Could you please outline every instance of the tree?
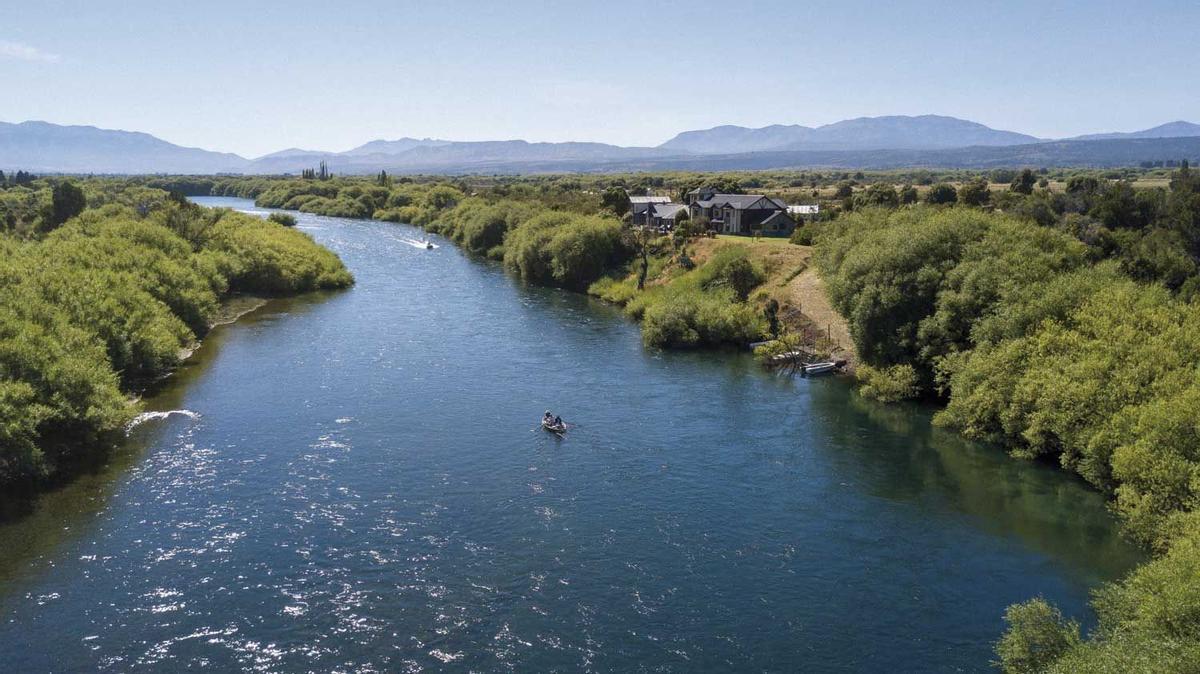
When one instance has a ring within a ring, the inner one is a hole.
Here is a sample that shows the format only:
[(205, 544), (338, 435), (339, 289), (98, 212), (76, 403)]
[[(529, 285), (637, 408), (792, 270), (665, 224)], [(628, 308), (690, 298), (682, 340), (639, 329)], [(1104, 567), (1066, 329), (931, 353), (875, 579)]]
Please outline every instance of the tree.
[(690, 237), (694, 235), (688, 212), (685, 210), (677, 214), (674, 226), (672, 230), (672, 242), (676, 249), (682, 253), (683, 247), (687, 242)]
[(646, 279), (648, 275), (650, 250), (650, 244), (654, 237), (649, 227), (639, 226), (634, 226), (623, 229), (623, 238), (626, 246), (634, 252), (639, 261), (638, 271), (637, 290), (640, 291), (644, 289)]
[(1001, 169), (995, 169), (989, 172), (988, 177), (990, 178), (990, 182), (999, 183), (1005, 183), (1013, 181), (1017, 176), (1016, 172), (1011, 169), (999, 168)]
[(990, 202), (991, 194), (986, 179), (980, 178), (964, 184), (958, 190), (958, 201), (969, 206), (981, 207), (986, 205)]
[(609, 187), (601, 194), (601, 202), (603, 207), (612, 211), (615, 215), (619, 217), (630, 211), (631, 203), (629, 196), (623, 188), (617, 187)]
[(853, 193), (853, 185), (847, 181), (839, 182), (834, 195), (835, 198), (842, 199), (849, 198)]
[(331, 172), (328, 169), (326, 161), (320, 161), (318, 169), (303, 169), (301, 177), (304, 179), (312, 179), (327, 180), (333, 177)]
[(381, 170), (377, 177), (376, 182), (377, 185), (383, 187), (390, 187), (392, 183), (391, 179), (388, 175), (385, 170)]
[(1010, 191), (1027, 195), (1032, 193), (1033, 188), (1037, 181), (1037, 177), (1031, 169), (1026, 168), (1022, 170), (1020, 174), (1013, 179), (1010, 185)]
[(769, 333), (772, 338), (778, 338), (780, 331), (780, 324), (778, 314), (780, 307), (778, 301), (772, 297), (767, 303), (764, 309), (764, 314), (767, 320), (768, 324)]
[(1071, 195), (1092, 196), (1099, 192), (1103, 187), (1103, 181), (1094, 176), (1088, 175), (1074, 176), (1068, 179), (1065, 189), (1066, 193)]
[(893, 186), (889, 184), (877, 183), (868, 187), (863, 193), (859, 195), (859, 205), (866, 206), (876, 206), (890, 208), (894, 208), (898, 206), (900, 202), (899, 196)]
[(55, 185), (52, 191), (50, 211), (43, 225), (44, 231), (49, 231), (57, 228), (71, 218), (81, 213), (86, 206), (86, 198), (82, 190), (70, 181), (64, 181)]
[(1124, 228), (1131, 229), (1145, 229), (1154, 223), (1159, 217), (1158, 211), (1165, 207), (1165, 198), (1161, 204), (1152, 198), (1162, 194), (1159, 190), (1135, 190), (1131, 182), (1119, 181), (1108, 184), (1100, 193), (1094, 196), (1088, 214), (1097, 219), (1106, 227), (1110, 229)]
[(1183, 160), (1180, 164), (1179, 169), (1173, 173), (1170, 181), (1169, 186), (1172, 191), (1190, 191), (1188, 192), (1200, 191), (1200, 177), (1191, 171), (1189, 161)]
[(996, 651), (1003, 669), (1007, 674), (1033, 674), (1045, 671), (1052, 663), (1081, 642), (1078, 623), (1065, 620), (1059, 609), (1040, 598), (1012, 606), (1005, 611), (1005, 620), (1010, 626), (996, 646)]
[(925, 202), (929, 204), (936, 205), (953, 204), (958, 201), (958, 194), (954, 186), (947, 183), (939, 183), (932, 186), (925, 196)]
[(763, 282), (763, 274), (756, 268), (752, 262), (744, 257), (738, 257), (731, 260), (719, 271), (717, 283), (726, 285), (733, 290), (737, 298), (741, 301), (746, 301), (751, 291)]
[(905, 205), (910, 204), (915, 204), (918, 200), (918, 191), (913, 185), (906, 185), (899, 191), (899, 197), (900, 203)]

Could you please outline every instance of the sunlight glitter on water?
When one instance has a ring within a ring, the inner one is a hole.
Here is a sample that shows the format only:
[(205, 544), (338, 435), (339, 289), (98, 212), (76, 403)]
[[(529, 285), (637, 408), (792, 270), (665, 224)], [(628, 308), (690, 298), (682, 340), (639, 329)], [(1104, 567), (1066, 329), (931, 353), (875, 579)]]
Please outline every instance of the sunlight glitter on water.
[[(101, 479), (61, 492), (54, 520), (0, 532), (0, 548), (29, 550), (7, 558), (0, 600), (0, 642), (12, 671), (421, 671), (816, 670), (836, 660), (849, 671), (986, 669), (1004, 605), (1041, 593), (1085, 619), (1088, 585), (1122, 570), (1120, 544), (1102, 504), (1067, 479), (938, 432), (921, 412), (879, 411), (834, 382), (794, 381), (765, 375), (739, 354), (660, 353), (643, 350), (637, 330), (620, 313), (575, 294), (520, 286), (494, 266), (467, 259), (449, 245), (433, 255), (397, 239), (425, 236), (405, 226), (299, 215), (300, 225), (343, 255), (359, 282), (350, 292), (276, 301), (220, 330), (155, 404), (162, 409), (133, 429), (126, 466)], [(534, 424), (546, 408), (568, 412), (582, 423), (566, 440), (554, 440)]]

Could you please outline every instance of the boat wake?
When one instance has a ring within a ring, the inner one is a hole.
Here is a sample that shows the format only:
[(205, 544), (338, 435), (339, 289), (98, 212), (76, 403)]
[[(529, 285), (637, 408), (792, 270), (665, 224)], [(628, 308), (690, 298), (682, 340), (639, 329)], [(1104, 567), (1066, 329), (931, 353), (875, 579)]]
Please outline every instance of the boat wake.
[(431, 242), (423, 241), (402, 237), (400, 241), (417, 248), (436, 248), (439, 247)]
[(184, 409), (179, 410), (159, 411), (144, 412), (137, 415), (126, 426), (126, 433), (130, 432), (135, 428), (149, 421), (154, 421), (163, 420), (173, 415), (180, 415), (194, 420), (200, 417), (199, 413)]

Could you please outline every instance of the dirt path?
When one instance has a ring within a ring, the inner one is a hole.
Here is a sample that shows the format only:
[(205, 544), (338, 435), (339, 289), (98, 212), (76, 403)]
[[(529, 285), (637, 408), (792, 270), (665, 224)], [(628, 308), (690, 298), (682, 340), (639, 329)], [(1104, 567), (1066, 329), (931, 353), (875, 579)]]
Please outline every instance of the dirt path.
[(804, 316), (788, 322), (799, 323), (809, 322), (822, 334), (827, 334), (839, 348), (836, 357), (848, 360), (852, 366), (857, 360), (847, 321), (831, 306), (825, 291), (825, 283), (816, 269), (813, 259), (814, 249), (809, 246), (798, 246), (779, 239), (754, 240), (740, 237), (730, 237), (714, 240), (704, 238), (693, 243), (692, 248), (698, 260), (707, 258), (717, 246), (729, 244), (746, 245), (768, 272), (768, 279), (762, 286), (781, 305), (784, 321), (798, 312)]
[(827, 331), (830, 337), (839, 346), (843, 357), (853, 363), (858, 360), (847, 322), (831, 305), (826, 294), (824, 281), (814, 266), (811, 266), (787, 284), (786, 289), (791, 303), (795, 306), (819, 328)]

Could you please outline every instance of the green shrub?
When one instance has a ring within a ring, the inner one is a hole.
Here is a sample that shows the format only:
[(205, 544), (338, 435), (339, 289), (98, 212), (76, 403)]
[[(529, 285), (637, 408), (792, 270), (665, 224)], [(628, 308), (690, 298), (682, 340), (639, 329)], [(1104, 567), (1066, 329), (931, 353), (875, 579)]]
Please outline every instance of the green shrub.
[[(141, 187), (124, 193), (114, 181), (103, 183), (110, 204), (83, 211), (40, 241), (17, 243), (10, 236), (0, 236), (0, 483), (51, 476), (68, 464), (97, 452), (117, 438), (135, 410), (126, 393), (175, 368), (183, 350), (204, 333), (218, 308), (220, 297), (231, 289), (290, 292), (349, 284), (352, 280), (336, 257), (296, 230), (252, 216), (193, 207)], [(128, 208), (115, 203), (139, 204)]]
[(1039, 600), (1036, 609), (1027, 609), (1031, 602), (1008, 609), (1023, 611), (1018, 620), (1009, 620), (1010, 626), (996, 648), (1006, 672), (1048, 672), (1053, 674), (1151, 672), (1200, 672), (1200, 582), (1200, 521), (1193, 512), (1182, 521), (1170, 547), (1162, 556), (1137, 568), (1124, 580), (1106, 585), (1098, 591), (1094, 603), (1101, 623), (1088, 641), (1078, 640), (1075, 625), (1063, 621), (1057, 611)]
[(970, 331), (977, 320), (989, 314), (1003, 297), (1033, 281), (1082, 265), (1087, 258), (1083, 246), (1064, 235), (1010, 218), (961, 208), (944, 210), (915, 208), (898, 211), (869, 210), (857, 212), (830, 224), (817, 259), (826, 278), (831, 302), (848, 320), (858, 352), (868, 364), (885, 365), (909, 363), (916, 367), (924, 388), (930, 386), (938, 359), (970, 345)]
[(807, 246), (812, 246), (815, 241), (815, 228), (814, 223), (802, 222), (793, 231), (788, 241), (793, 244)]
[(925, 203), (933, 205), (949, 205), (958, 202), (958, 194), (953, 185), (942, 183), (931, 186), (925, 196)]
[(234, 213), (221, 219), (211, 231), (206, 248), (229, 256), (231, 268), (229, 279), (230, 290), (241, 292), (284, 294), (344, 287), (352, 283), (353, 279), (335, 254), (315, 244), (307, 234), (250, 216)]
[[(1009, 672), (1194, 671), (1200, 664), (1200, 447), (1200, 307), (1182, 291), (1196, 274), (1179, 233), (1153, 229), (1101, 232), (1090, 251), (1075, 238), (1093, 227), (1079, 218), (1064, 223), (1070, 234), (1006, 216), (956, 208), (936, 212), (920, 208), (897, 212), (859, 212), (833, 222), (823, 236), (818, 258), (835, 306), (848, 317), (855, 342), (870, 367), (861, 370), (871, 393), (907, 390), (914, 379), (925, 389), (935, 384), (949, 401), (936, 420), (974, 438), (1003, 442), (1016, 456), (1051, 458), (1111, 495), (1128, 533), (1160, 555), (1124, 580), (1098, 591), (1095, 605), (1102, 625), (1088, 640), (1053, 607), (1040, 599), (1011, 607), (1006, 617), (1010, 627), (996, 647), (1002, 667)], [(1069, 197), (1079, 200), (1101, 188), (1080, 178), (1069, 189)], [(1115, 260), (1092, 264), (1098, 246), (1114, 251)]]
[(505, 240), (505, 249), (504, 262), (506, 267), (528, 282), (545, 285), (553, 285), (553, 271), (549, 245), (556, 229), (567, 225), (574, 218), (570, 214), (558, 212), (545, 212), (536, 216), (509, 232)]
[(724, 287), (731, 289), (739, 301), (745, 301), (751, 291), (762, 283), (765, 278), (763, 270), (749, 259), (749, 249), (740, 245), (730, 245), (718, 249), (706, 263), (698, 269), (697, 280), (701, 288), (708, 289)]
[(624, 252), (621, 242), (621, 225), (615, 220), (592, 216), (577, 217), (567, 224), (556, 229), (547, 244), (550, 260), (550, 267), (555, 283), (569, 288), (584, 289), (622, 257)]
[(644, 315), (642, 329), (643, 340), (648, 346), (682, 348), (694, 346), (700, 342), (701, 336), (695, 326), (697, 309), (694, 303), (686, 301), (658, 303), (649, 308)]
[(268, 216), (268, 220), (287, 227), (295, 227), (297, 223), (296, 218), (291, 214), (275, 212), (277, 213), (272, 213)]
[(1065, 620), (1060, 611), (1040, 598), (1011, 606), (1005, 611), (1005, 620), (1009, 627), (995, 648), (1003, 670), (1010, 674), (1039, 674), (1056, 660), (1081, 642), (1079, 624)]
[(918, 379), (915, 369), (909, 363), (882, 368), (875, 368), (868, 365), (862, 365), (857, 368), (856, 374), (861, 384), (860, 393), (866, 397), (885, 402), (896, 402), (917, 397), (921, 394)]
[(644, 341), (648, 346), (682, 348), (700, 345), (745, 344), (758, 340), (765, 334), (767, 327), (761, 312), (746, 303), (737, 301), (731, 289), (704, 291), (694, 284), (694, 279), (682, 279), (663, 290), (638, 297), (643, 301), (635, 305), (634, 311), (641, 314)]

